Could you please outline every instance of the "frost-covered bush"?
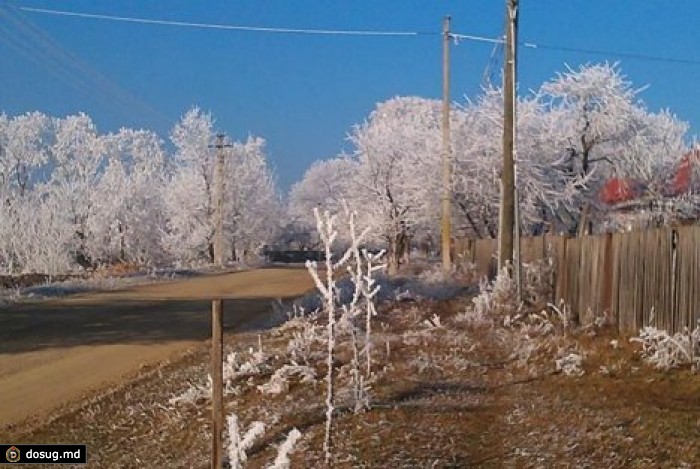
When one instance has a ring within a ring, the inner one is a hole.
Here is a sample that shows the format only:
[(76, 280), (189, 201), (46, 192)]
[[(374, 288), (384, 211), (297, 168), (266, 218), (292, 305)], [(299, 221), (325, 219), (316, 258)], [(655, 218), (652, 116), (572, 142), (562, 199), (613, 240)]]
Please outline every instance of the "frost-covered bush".
[(511, 316), (517, 312), (520, 306), (520, 302), (517, 296), (517, 288), (516, 284), (509, 274), (507, 266), (498, 275), (492, 283), (483, 278), (480, 284), (480, 292), (472, 301), (474, 311), (479, 315), (486, 315), (488, 314), (503, 317)]
[(288, 343), (287, 348), (287, 352), (291, 361), (306, 364), (311, 363), (322, 356), (317, 346), (324, 342), (325, 338), (321, 329), (312, 319), (302, 318), (304, 319), (297, 319), (293, 321), (292, 337)]
[(494, 323), (493, 317), (482, 308), (468, 307), (463, 311), (456, 314), (453, 320), (458, 324), (460, 324), (470, 328), (476, 328), (474, 329), (492, 327)]
[[(380, 290), (380, 286), (375, 284), (374, 274), (378, 271), (384, 269), (385, 265), (380, 263), (383, 253), (373, 254), (360, 247), (370, 231), (368, 227), (359, 233), (355, 230), (356, 213), (349, 210), (346, 205), (345, 212), (350, 242), (350, 246), (335, 261), (334, 244), (339, 235), (336, 227), (337, 215), (331, 215), (327, 210), (322, 216), (315, 207), (314, 212), (317, 222), (317, 230), (325, 252), (325, 272), (320, 271), (316, 262), (307, 261), (306, 266), (314, 282), (322, 300), (322, 310), (327, 319), (326, 330), (327, 348), (326, 373), (326, 423), (324, 439), (324, 449), (326, 464), (331, 464), (333, 447), (332, 430), (332, 423), (336, 397), (334, 366), (337, 342), (343, 332), (350, 336), (353, 354), (351, 383), (356, 397), (355, 409), (358, 405), (358, 399), (365, 400), (365, 388), (364, 381), (370, 377), (372, 360), (371, 319), (376, 315), (375, 298)], [(353, 284), (351, 300), (346, 304), (341, 304), (339, 287), (336, 278), (343, 267), (347, 272)], [(364, 324), (364, 358), (366, 369), (364, 378), (360, 370), (360, 348), (359, 340), (360, 324)]]
[(555, 360), (556, 370), (561, 372), (568, 376), (580, 376), (584, 374), (584, 371), (582, 367), (584, 358), (582, 354), (572, 352), (562, 357)]
[(687, 329), (683, 334), (679, 332), (671, 335), (666, 331), (652, 326), (644, 326), (639, 333), (639, 337), (630, 338), (630, 342), (640, 343), (642, 347), (641, 354), (647, 363), (661, 370), (666, 370), (684, 365), (700, 366), (700, 327), (696, 327), (691, 334)]
[(529, 263), (523, 263), (523, 285), (523, 300), (532, 305), (541, 307), (547, 304), (553, 296), (554, 288), (554, 263), (551, 257)]
[[(238, 393), (237, 385), (242, 379), (262, 374), (270, 369), (270, 357), (263, 353), (261, 346), (256, 352), (251, 348), (247, 353), (243, 353), (234, 351), (229, 353), (226, 357), (222, 367), (224, 390), (225, 394), (234, 394)], [(203, 399), (210, 399), (212, 394), (212, 380), (210, 375), (207, 375), (207, 380), (205, 384), (190, 383), (188, 387), (181, 393), (172, 397), (169, 401), (170, 405), (187, 404), (195, 404)]]
[(185, 404), (194, 405), (203, 399), (208, 399), (211, 395), (211, 381), (209, 381), (209, 386), (198, 384), (190, 383), (186, 389), (179, 394), (172, 397), (168, 401), (170, 405), (176, 405)]
[(235, 385), (241, 378), (245, 378), (262, 374), (270, 369), (269, 357), (263, 352), (261, 347), (256, 351), (250, 349), (246, 355), (235, 351), (228, 354), (223, 364), (223, 381), (225, 388), (227, 394), (236, 392)]

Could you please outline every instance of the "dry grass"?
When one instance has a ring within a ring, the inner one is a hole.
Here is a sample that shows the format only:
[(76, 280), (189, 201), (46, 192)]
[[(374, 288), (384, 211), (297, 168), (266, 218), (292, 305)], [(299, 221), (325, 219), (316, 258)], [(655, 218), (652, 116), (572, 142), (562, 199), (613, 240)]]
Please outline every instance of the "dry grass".
[[(571, 331), (559, 328), (547, 334), (531, 333), (528, 339), (518, 329), (495, 326), (468, 327), (454, 318), (467, 307), (468, 298), (446, 301), (411, 301), (384, 306), (375, 320), (374, 354), (376, 377), (372, 387), (372, 409), (354, 414), (348, 392), (343, 394), (334, 430), (336, 467), (694, 467), (700, 465), (696, 441), (700, 440), (700, 377), (685, 369), (661, 373), (642, 364), (634, 345), (604, 329)], [(19, 438), (23, 442), (80, 442), (89, 444), (90, 467), (207, 467), (210, 441), (208, 400), (204, 399), (192, 405), (170, 405), (167, 400), (186, 389), (190, 382), (205, 382), (207, 349), (203, 347), (180, 362), (151, 371), (139, 381)], [(304, 434), (291, 458), (294, 467), (320, 467), (323, 460), (324, 385), (292, 382), (287, 394), (265, 395), (256, 389), (270, 378), (271, 371), (242, 380), (227, 398), (227, 409), (235, 410), (244, 426), (255, 420), (264, 420), (268, 429), (249, 453), (249, 467), (263, 467), (274, 459), (275, 447), (296, 426)], [(287, 363), (286, 350), (292, 331), (267, 332), (261, 338), (273, 369)], [(572, 352), (583, 354), (583, 376), (565, 376), (555, 370), (555, 359)], [(257, 348), (258, 336), (249, 334), (228, 337), (238, 351)], [(347, 387), (348, 348), (341, 348), (336, 365), (341, 369), (341, 387)], [(424, 321), (437, 313), (443, 328), (429, 328)], [(325, 371), (321, 361), (313, 365), (320, 377)]]

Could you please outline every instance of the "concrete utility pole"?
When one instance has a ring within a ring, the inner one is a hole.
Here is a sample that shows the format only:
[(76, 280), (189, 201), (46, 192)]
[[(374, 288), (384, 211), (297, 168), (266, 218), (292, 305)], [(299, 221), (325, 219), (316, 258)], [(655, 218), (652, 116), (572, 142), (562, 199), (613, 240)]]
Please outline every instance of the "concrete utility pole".
[(224, 262), (224, 240), (223, 217), (224, 178), (224, 149), (233, 146), (224, 142), (225, 134), (217, 134), (217, 143), (209, 147), (218, 149), (217, 156), (216, 183), (216, 224), (213, 247), (214, 253), (214, 263), (218, 268), (223, 268)]
[(442, 111), (442, 145), (443, 183), (442, 206), (441, 237), (441, 244), (443, 271), (447, 273), (451, 272), (452, 268), (451, 255), (451, 221), (452, 167), (450, 129), (450, 26), (451, 18), (448, 16), (443, 19), (443, 88)]
[(506, 39), (504, 73), (504, 121), (503, 144), (503, 165), (501, 179), (501, 199), (499, 229), (499, 256), (498, 260), (499, 270), (505, 266), (507, 262), (513, 263), (515, 212), (515, 118), (516, 96), (515, 88), (516, 80), (516, 53), (517, 31), (518, 0), (506, 0)]

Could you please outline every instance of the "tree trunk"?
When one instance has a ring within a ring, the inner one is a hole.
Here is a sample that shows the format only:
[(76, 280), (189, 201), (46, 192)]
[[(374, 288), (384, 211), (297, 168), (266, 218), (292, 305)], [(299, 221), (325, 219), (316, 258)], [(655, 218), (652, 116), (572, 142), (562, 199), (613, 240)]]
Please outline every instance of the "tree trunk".
[(387, 271), (388, 275), (392, 276), (397, 274), (399, 263), (399, 258), (397, 254), (397, 241), (396, 236), (390, 236), (388, 241), (389, 241), (387, 256), (388, 263), (387, 267)]

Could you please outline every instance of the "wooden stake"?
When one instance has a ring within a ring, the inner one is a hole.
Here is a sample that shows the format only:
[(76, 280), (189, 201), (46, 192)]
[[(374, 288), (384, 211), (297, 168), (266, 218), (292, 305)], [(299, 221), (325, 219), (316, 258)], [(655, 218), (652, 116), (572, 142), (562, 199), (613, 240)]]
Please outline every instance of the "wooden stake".
[(212, 332), (211, 355), (212, 397), (212, 450), (211, 469), (221, 469), (223, 465), (223, 431), (224, 421), (223, 398), (223, 300), (212, 300)]

